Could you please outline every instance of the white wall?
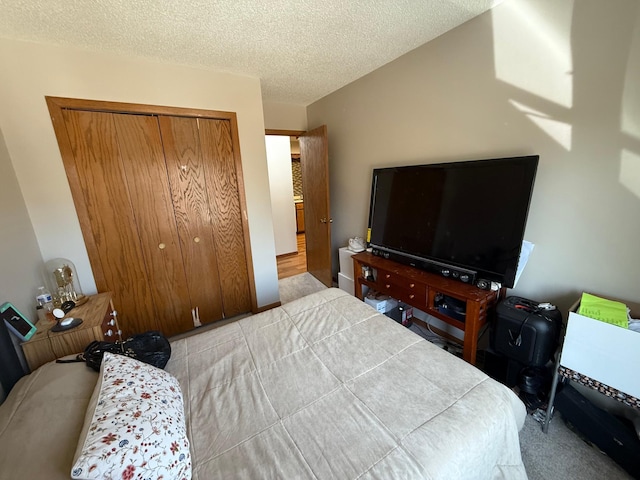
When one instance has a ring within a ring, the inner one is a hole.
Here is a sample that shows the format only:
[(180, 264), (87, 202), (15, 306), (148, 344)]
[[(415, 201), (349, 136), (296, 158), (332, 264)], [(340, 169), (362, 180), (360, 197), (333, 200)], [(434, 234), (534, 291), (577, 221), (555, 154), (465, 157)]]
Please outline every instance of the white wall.
[(11, 163), (10, 158), (0, 129), (0, 177), (2, 181), (0, 191), (0, 223), (3, 232), (0, 236), (0, 304), (9, 301), (23, 314), (35, 324), (36, 319), (35, 310), (35, 298), (37, 287), (43, 285), (42, 260), (35, 235), (21, 191), (18, 185), (14, 169)]
[(259, 79), (130, 58), (0, 38), (0, 128), (4, 133), (6, 144), (44, 261), (57, 257), (69, 258), (76, 265), (83, 292), (95, 293), (95, 284), (58, 147), (45, 102), (45, 95), (111, 101), (228, 111), (237, 113), (258, 306), (269, 305), (279, 300), (264, 137), (264, 123)]
[[(1, 130), (0, 131), (0, 223), (2, 230), (0, 237), (0, 303), (9, 302), (34, 324), (37, 322), (35, 306), (35, 298), (37, 286), (44, 285), (42, 270), (42, 259), (27, 209), (14, 172)], [(28, 366), (19, 345), (20, 341), (15, 335), (11, 335), (12, 340), (24, 368), (28, 372)], [(5, 399), (5, 393), (0, 385), (0, 404)]]
[(296, 223), (291, 161), (290, 137), (286, 136), (269, 135), (265, 136), (269, 179), (276, 255), (297, 252)]
[(365, 235), (372, 167), (424, 163), (539, 153), (540, 161), (525, 237), (537, 245), (516, 289), (508, 293), (555, 303), (565, 311), (583, 290), (637, 301), (640, 296), (640, 255), (638, 249), (640, 218), (640, 2), (636, 0), (510, 0), (309, 106), (307, 111), (309, 128), (327, 123), (329, 134), (333, 246), (336, 251), (353, 234)]

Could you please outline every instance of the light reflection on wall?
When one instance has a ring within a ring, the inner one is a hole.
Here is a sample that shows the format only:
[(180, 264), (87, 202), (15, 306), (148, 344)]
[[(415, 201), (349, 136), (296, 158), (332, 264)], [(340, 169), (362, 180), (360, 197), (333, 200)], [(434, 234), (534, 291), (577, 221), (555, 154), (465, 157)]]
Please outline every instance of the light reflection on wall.
[(496, 78), (547, 100), (568, 108), (572, 107), (573, 85), (572, 71), (573, 65), (570, 38), (574, 0), (558, 0), (551, 2), (536, 2), (534, 6), (525, 2), (504, 2), (499, 9), (492, 10)]
[(634, 32), (629, 51), (622, 104), (622, 131), (640, 140), (640, 9), (639, 7)]
[(536, 125), (566, 150), (570, 152), (572, 144), (572, 126), (568, 123), (557, 120), (542, 112), (534, 109), (514, 100), (508, 100), (517, 110), (523, 113)]
[(632, 152), (624, 148), (621, 153), (620, 172), (619, 179), (621, 184), (623, 185), (639, 198), (640, 198), (640, 154)]
[(629, 51), (622, 101), (622, 109), (621, 128), (623, 133), (631, 137), (627, 143), (635, 146), (634, 151), (623, 149), (621, 153), (621, 159), (619, 179), (621, 183), (640, 199), (640, 70), (640, 7), (637, 14), (634, 31)]

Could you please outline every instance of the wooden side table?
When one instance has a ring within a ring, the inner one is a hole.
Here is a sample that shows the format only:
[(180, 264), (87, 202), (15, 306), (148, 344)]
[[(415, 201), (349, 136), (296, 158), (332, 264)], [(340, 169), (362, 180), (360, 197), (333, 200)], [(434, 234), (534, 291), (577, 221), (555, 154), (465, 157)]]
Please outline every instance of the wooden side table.
[(84, 323), (71, 329), (59, 332), (52, 332), (51, 329), (56, 323), (44, 324), (40, 322), (36, 325), (37, 331), (29, 341), (22, 343), (23, 352), (31, 371), (48, 362), (64, 356), (83, 352), (87, 345), (94, 340), (101, 341), (115, 341), (119, 338), (118, 334), (119, 328), (116, 315), (112, 301), (112, 294), (108, 292), (89, 296), (87, 302), (71, 310), (65, 317), (81, 318)]
[[(390, 260), (375, 256), (367, 252), (363, 252), (351, 256), (354, 263), (354, 280), (355, 296), (363, 301), (362, 286), (366, 286), (376, 291), (390, 296), (422, 311), (464, 332), (463, 347), (463, 359), (475, 366), (478, 340), (481, 329), (487, 325), (490, 313), (505, 292), (501, 291), (482, 290), (474, 286), (450, 279)], [(437, 295), (446, 295), (463, 302), (465, 306), (465, 320), (457, 319), (440, 311), (436, 304)], [(429, 327), (450, 340), (460, 343), (459, 339), (434, 327)], [(364, 279), (362, 266), (370, 267), (371, 277)], [(413, 321), (427, 329), (427, 324), (414, 316)]]

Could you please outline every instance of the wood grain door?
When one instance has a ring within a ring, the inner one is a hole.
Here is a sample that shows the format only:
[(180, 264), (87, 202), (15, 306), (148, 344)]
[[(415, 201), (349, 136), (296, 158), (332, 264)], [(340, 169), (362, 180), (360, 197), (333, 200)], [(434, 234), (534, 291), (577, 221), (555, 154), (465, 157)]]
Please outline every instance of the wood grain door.
[(329, 195), (328, 139), (326, 126), (321, 126), (304, 134), (299, 137), (300, 145), (305, 221), (307, 271), (328, 287), (332, 286), (331, 265), (331, 225)]
[(233, 144), (233, 124), (227, 120), (197, 118), (200, 143), (204, 157), (210, 160), (205, 163), (207, 194), (211, 204), (213, 225), (215, 234), (214, 241), (225, 317), (234, 316), (251, 310), (252, 303), (249, 277), (253, 275), (249, 268), (251, 264), (247, 259), (251, 257), (248, 244), (246, 216), (241, 186), (242, 182), (240, 162)]
[(89, 249), (94, 254), (90, 257), (97, 286), (102, 291), (112, 291), (121, 316), (120, 326), (125, 334), (160, 328), (153, 304), (153, 296), (145, 266), (141, 243), (137, 234), (138, 226), (129, 200), (129, 192), (124, 165), (120, 153), (115, 120), (112, 114), (88, 111), (64, 110), (63, 115), (70, 151), (67, 157), (67, 173), (74, 186), (74, 198), (81, 222), (83, 235)]
[(98, 291), (111, 291), (119, 313), (120, 325), (125, 335), (155, 329), (171, 335), (192, 329), (194, 308), (203, 323), (257, 309), (236, 117), (234, 113), (51, 97), (46, 98), (87, 248)]
[(119, 146), (129, 192), (129, 200), (137, 223), (137, 234), (142, 248), (142, 252), (153, 300), (154, 308), (163, 332), (168, 336), (183, 332), (193, 327), (188, 287), (169, 184), (162, 141), (157, 116), (146, 115), (112, 114), (116, 125)]
[(181, 250), (192, 307), (202, 323), (207, 323), (223, 318), (222, 298), (217, 260), (210, 200), (207, 189), (207, 173), (200, 143), (197, 119), (182, 117), (159, 116), (159, 122), (164, 148), (166, 164)]

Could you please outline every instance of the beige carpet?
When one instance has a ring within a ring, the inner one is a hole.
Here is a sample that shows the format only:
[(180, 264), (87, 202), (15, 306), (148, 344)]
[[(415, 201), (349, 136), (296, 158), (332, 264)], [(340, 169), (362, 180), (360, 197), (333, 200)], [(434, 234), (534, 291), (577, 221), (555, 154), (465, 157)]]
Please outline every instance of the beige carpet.
[(584, 441), (566, 425), (560, 414), (556, 414), (549, 425), (548, 434), (544, 434), (541, 429), (541, 425), (530, 415), (526, 416), (525, 424), (520, 433), (521, 452), (523, 461), (526, 468), (529, 480), (548, 480), (552, 479), (583, 480), (611, 480), (616, 479), (625, 480), (633, 478), (608, 456)]
[(326, 288), (328, 288), (314, 277), (308, 272), (279, 280), (279, 288), (280, 300), (282, 304), (287, 303), (298, 298), (311, 294)]

